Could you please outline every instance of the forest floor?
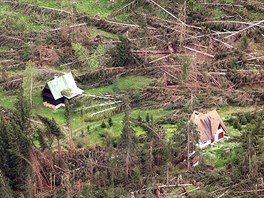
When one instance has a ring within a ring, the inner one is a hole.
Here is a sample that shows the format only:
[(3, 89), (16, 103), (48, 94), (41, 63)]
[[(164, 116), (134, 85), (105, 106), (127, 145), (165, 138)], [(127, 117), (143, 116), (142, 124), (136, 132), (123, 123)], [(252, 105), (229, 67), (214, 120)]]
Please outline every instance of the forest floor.
[[(254, 37), (255, 32), (249, 34), (245, 41), (243, 36), (229, 40), (221, 37), (220, 30), (227, 31), (228, 35), (264, 19), (263, 11), (247, 9), (238, 5), (237, 11), (215, 6), (204, 8), (194, 2), (193, 13), (200, 12), (205, 16), (197, 16), (208, 22), (213, 23), (200, 29), (196, 27), (202, 24), (194, 20), (194, 25), (187, 30), (182, 29), (179, 37), (179, 30), (182, 24), (172, 20), (175, 13), (165, 13), (160, 9), (147, 4), (144, 8), (140, 7), (132, 14), (123, 10), (124, 1), (116, 1), (113, 5), (107, 0), (94, 1), (84, 0), (77, 2), (78, 18), (72, 17), (73, 7), (70, 1), (38, 0), (20, 0), (19, 3), (23, 3), (27, 6), (38, 5), (36, 13), (25, 7), (14, 6), (11, 2), (0, 1), (0, 107), (9, 110), (14, 110), (22, 80), (25, 75), (24, 70), (30, 59), (36, 64), (37, 78), (33, 85), (32, 102), (32, 110), (33, 118), (37, 120), (37, 115), (49, 118), (54, 118), (66, 136), (62, 141), (62, 147), (68, 149), (68, 143), (69, 131), (67, 127), (64, 107), (54, 110), (44, 107), (41, 93), (46, 83), (55, 76), (71, 71), (76, 79), (78, 86), (84, 90), (84, 94), (73, 100), (74, 113), (71, 118), (72, 123), (73, 139), (76, 149), (82, 148), (92, 148), (105, 143), (108, 137), (118, 139), (122, 133), (124, 114), (122, 97), (128, 95), (133, 97), (131, 112), (131, 119), (136, 120), (140, 118), (145, 121), (150, 118), (155, 124), (163, 120), (175, 120), (184, 115), (181, 110), (187, 107), (203, 113), (216, 109), (223, 120), (228, 129), (227, 136), (221, 141), (199, 152), (207, 164), (212, 166), (216, 169), (224, 169), (229, 159), (233, 157), (235, 149), (240, 146), (239, 138), (242, 134), (244, 127), (240, 130), (234, 128), (227, 120), (237, 113), (252, 113), (264, 108), (263, 103), (264, 94), (263, 81), (263, 62), (264, 53), (263, 42)], [(123, 68), (108, 65), (109, 54), (114, 46), (120, 42), (120, 34), (125, 35), (136, 47), (132, 52), (149, 63), (138, 68), (130, 65)], [(166, 122), (158, 125), (166, 133), (164, 138), (167, 142), (177, 131), (178, 125), (173, 122)], [(151, 25), (144, 26), (145, 21), (136, 15), (143, 10), (151, 12), (155, 16), (148, 19)], [(132, 126), (137, 137), (144, 136), (147, 131), (133, 122)], [(45, 53), (50, 50), (56, 52), (56, 56), (61, 57), (56, 62), (49, 62), (49, 57)], [(219, 33), (218, 37), (206, 38), (192, 43), (192, 39), (204, 36), (208, 31), (211, 36)], [(179, 47), (179, 39), (186, 30), (185, 46)], [(248, 22), (240, 23), (235, 20), (240, 17), (246, 17)], [(159, 0), (160, 5), (169, 7), (166, 0)], [(235, 5), (236, 1), (226, 0), (221, 2)], [(228, 24), (221, 26), (227, 17), (231, 17)], [(170, 47), (177, 45), (173, 52), (169, 52)], [(254, 81), (256, 72), (260, 81)], [(185, 189), (189, 190), (195, 189), (193, 185)], [(258, 27), (263, 30), (263, 26), (261, 22)], [(264, 33), (255, 31), (258, 36)], [(248, 83), (247, 79), (252, 80), (253, 84)], [(42, 8), (44, 13), (37, 14)], [(85, 17), (92, 17), (85, 22)], [(93, 63), (96, 68), (89, 68)], [(1, 41), (2, 36), (8, 40)], [(101, 55), (100, 46), (104, 48)], [(112, 127), (108, 122), (112, 119)], [(232, 52), (226, 53), (226, 48)], [(156, 17), (161, 17), (156, 22)], [(164, 84), (164, 79), (169, 82)], [(242, 61), (242, 67), (238, 66)], [(213, 22), (218, 20), (219, 24)], [(98, 38), (103, 40), (98, 42)]]

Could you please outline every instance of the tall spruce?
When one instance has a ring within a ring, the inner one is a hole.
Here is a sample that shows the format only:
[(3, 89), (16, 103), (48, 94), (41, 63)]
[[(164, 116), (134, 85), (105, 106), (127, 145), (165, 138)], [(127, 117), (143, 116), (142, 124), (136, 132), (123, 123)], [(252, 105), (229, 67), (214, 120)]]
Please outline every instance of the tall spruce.
[(56, 138), (57, 142), (57, 146), (59, 153), (61, 149), (60, 144), (60, 138), (61, 140), (64, 136), (64, 134), (56, 122), (54, 118), (51, 119), (38, 115), (38, 117), (40, 120), (44, 125), (46, 129), (46, 132), (52, 136)]
[(37, 139), (39, 143), (40, 149), (42, 151), (44, 151), (47, 147), (48, 149), (48, 145), (45, 140), (43, 133), (40, 129), (37, 129), (36, 133), (37, 135)]
[(14, 119), (13, 121), (16, 122), (17, 126), (18, 124), (19, 126), (24, 133), (25, 133), (29, 132), (30, 126), (31, 120), (30, 122), (31, 112), (31, 107), (29, 101), (23, 96), (24, 94), (24, 90), (22, 89), (20, 89), (20, 93), (18, 95), (18, 99), (15, 105), (16, 109)]
[(64, 114), (66, 122), (66, 124), (68, 128), (70, 136), (70, 139), (72, 139), (72, 113), (73, 115), (72, 107), (70, 101), (66, 100), (65, 105), (65, 109)]
[(136, 143), (136, 139), (135, 132), (132, 127), (130, 119), (131, 108), (130, 107), (130, 102), (129, 98), (125, 97), (124, 100), (124, 110), (125, 114), (123, 120), (123, 125), (122, 132), (121, 136), (119, 140), (119, 147), (121, 147), (124, 152), (123, 154), (124, 158), (125, 166), (125, 172), (126, 178), (128, 178), (131, 172), (132, 166), (132, 162), (134, 162), (136, 156), (134, 155), (135, 151)]
[(112, 57), (111, 62), (110, 64), (115, 67), (120, 67), (127, 66), (135, 64), (138, 65), (142, 63), (143, 63), (142, 59), (138, 56), (132, 52), (132, 45), (128, 39), (122, 36), (119, 36), (119, 38), (120, 42), (117, 44), (115, 48), (110, 51), (111, 59)]
[(13, 162), (9, 165), (11, 165), (11, 170), (14, 174), (16, 179), (14, 180), (15, 184), (14, 188), (21, 190), (24, 196), (29, 197), (28, 195), (32, 193), (32, 189), (30, 193), (28, 186), (28, 180), (33, 180), (31, 161), (32, 143), (31, 145), (32, 139), (32, 135), (31, 120), (30, 122), (31, 116), (31, 111), (29, 101), (23, 96), (23, 92), (21, 89), (21, 94), (19, 94), (17, 103), (15, 104), (16, 110), (10, 123), (10, 144), (12, 148), (12, 152), (13, 156), (12, 155)]
[(10, 182), (10, 186), (13, 191), (17, 191), (21, 192), (25, 197), (33, 192), (28, 192), (28, 179), (33, 180), (31, 164), (31, 159), (30, 155), (32, 148), (31, 142), (30, 123), (30, 111), (28, 102), (23, 98), (23, 94), (19, 94), (18, 100), (16, 104), (16, 108), (11, 116), (9, 121), (7, 121), (3, 118), (0, 118), (0, 161), (1, 159), (0, 168), (2, 173)]
[(243, 175), (247, 175), (252, 178), (256, 178), (258, 174), (259, 163), (260, 164), (262, 163), (261, 162), (257, 157), (258, 154), (259, 156), (263, 155), (264, 148), (263, 141), (263, 130), (264, 126), (263, 121), (264, 112), (259, 112), (261, 113), (256, 113), (255, 118), (256, 116), (256, 123), (254, 124), (249, 124), (247, 127), (246, 131), (243, 133), (242, 138), (242, 144), (240, 148), (241, 155), (238, 156), (243, 156), (241, 159), (240, 163), (242, 168), (242, 171)]

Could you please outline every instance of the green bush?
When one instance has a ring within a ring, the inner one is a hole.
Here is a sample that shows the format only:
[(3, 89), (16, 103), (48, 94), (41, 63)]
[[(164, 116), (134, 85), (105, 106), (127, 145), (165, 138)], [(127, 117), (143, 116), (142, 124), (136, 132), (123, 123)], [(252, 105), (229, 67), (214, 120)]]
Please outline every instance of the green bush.
[(142, 122), (142, 118), (140, 114), (138, 114), (137, 121)]
[(87, 132), (90, 133), (90, 126), (88, 124), (87, 128)]
[(107, 127), (105, 122), (103, 121), (101, 124), (101, 128), (106, 128)]
[(149, 113), (147, 113), (145, 119), (145, 121), (149, 123), (150, 121), (150, 117)]
[(240, 125), (239, 120), (235, 120), (233, 124), (233, 127), (236, 129), (240, 130), (241, 128), (241, 123)]
[(111, 117), (108, 118), (108, 123), (111, 128), (113, 126), (113, 122)]
[(245, 115), (244, 115), (240, 117), (240, 124), (245, 125), (248, 123)]

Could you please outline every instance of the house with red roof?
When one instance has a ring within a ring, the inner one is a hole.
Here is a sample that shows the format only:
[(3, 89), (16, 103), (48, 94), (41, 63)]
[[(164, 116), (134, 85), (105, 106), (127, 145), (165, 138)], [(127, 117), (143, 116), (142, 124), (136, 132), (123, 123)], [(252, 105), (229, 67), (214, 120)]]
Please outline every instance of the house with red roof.
[(194, 111), (192, 115), (191, 116), (191, 122), (193, 122), (196, 127), (196, 128), (199, 133), (200, 137), (198, 147), (203, 148), (204, 148), (217, 142), (223, 139), (225, 135), (228, 131), (221, 118), (215, 109), (205, 114), (200, 112)]

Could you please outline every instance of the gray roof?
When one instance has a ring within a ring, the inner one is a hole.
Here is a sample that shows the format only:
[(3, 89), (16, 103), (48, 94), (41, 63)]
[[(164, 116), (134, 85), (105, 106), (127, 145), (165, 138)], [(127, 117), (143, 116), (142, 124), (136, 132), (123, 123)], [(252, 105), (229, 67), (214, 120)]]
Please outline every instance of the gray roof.
[(63, 97), (62, 92), (62, 91), (66, 90), (70, 90), (70, 94), (72, 95), (63, 96), (65, 97), (69, 99), (70, 99), (78, 95), (83, 93), (84, 91), (78, 88), (74, 79), (71, 72), (69, 72), (62, 76), (58, 77), (56, 77), (52, 80), (47, 83), (50, 90), (55, 100), (59, 99)]

